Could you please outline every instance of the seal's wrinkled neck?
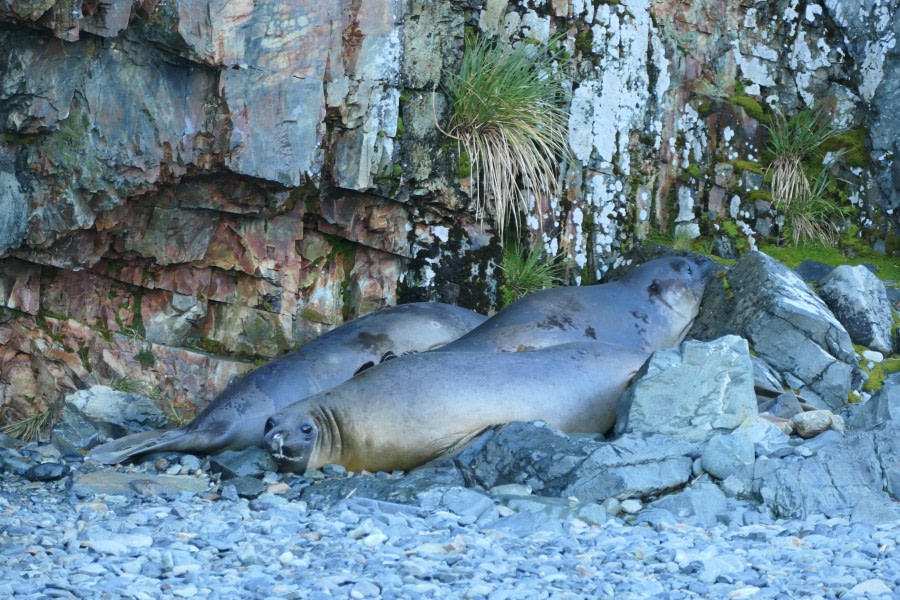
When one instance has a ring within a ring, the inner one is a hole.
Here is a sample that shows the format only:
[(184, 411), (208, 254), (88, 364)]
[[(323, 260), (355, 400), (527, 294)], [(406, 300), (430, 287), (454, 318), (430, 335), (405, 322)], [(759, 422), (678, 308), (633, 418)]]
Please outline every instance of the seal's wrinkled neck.
[(313, 468), (320, 468), (326, 464), (339, 463), (341, 456), (341, 437), (339, 423), (333, 410), (328, 406), (316, 406), (310, 410), (310, 416), (315, 422), (318, 433), (310, 457), (308, 467)]

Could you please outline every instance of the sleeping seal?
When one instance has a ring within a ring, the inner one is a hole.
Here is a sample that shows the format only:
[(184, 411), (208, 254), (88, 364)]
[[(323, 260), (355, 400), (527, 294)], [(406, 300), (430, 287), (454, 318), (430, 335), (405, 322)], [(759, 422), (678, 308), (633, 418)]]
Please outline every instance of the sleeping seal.
[(592, 286), (551, 288), (534, 293), (514, 302), (459, 339), (440, 348), (437, 352), (471, 351), (494, 352), (524, 351), (577, 341), (600, 341), (650, 352), (680, 344), (698, 313), (705, 286), (715, 271), (716, 263), (703, 257), (691, 258), (674, 256), (653, 260), (638, 266), (614, 282)]
[(386, 356), (429, 350), (452, 341), (484, 321), (486, 317), (465, 309), (446, 304), (423, 302), (386, 308), (342, 325), (295, 350), (252, 371), (226, 388), (190, 423), (183, 428), (142, 432), (106, 443), (91, 450), (87, 457), (107, 464), (114, 464), (140, 454), (165, 450), (212, 453), (227, 449), (239, 449), (261, 444), (264, 424), (269, 416), (289, 404), (347, 380), (357, 371), (378, 362)]
[(617, 400), (650, 353), (602, 342), (578, 342), (527, 352), (495, 353), (470, 352), (422, 353), (377, 365), (336, 387), (294, 403), (267, 419), (265, 426), (265, 445), (277, 460), (281, 470), (298, 472), (336, 462), (351, 470), (408, 470), (460, 447), (490, 425), (508, 422), (541, 420), (566, 432), (606, 432), (613, 426)]

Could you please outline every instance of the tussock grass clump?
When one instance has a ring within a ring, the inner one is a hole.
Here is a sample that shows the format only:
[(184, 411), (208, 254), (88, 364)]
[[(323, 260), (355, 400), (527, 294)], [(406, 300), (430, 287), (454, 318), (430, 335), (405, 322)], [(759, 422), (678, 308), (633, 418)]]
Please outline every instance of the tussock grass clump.
[(509, 216), (518, 224), (520, 215), (529, 212), (529, 194), (534, 194), (539, 218), (541, 204), (558, 192), (557, 175), (559, 160), (567, 154), (566, 134), (568, 117), (565, 108), (566, 95), (558, 77), (554, 73), (554, 65), (563, 53), (558, 37), (543, 45), (523, 43), (514, 48), (484, 37), (477, 38), (469, 36), (466, 41), (460, 72), (450, 77), (447, 86), (452, 105), (452, 114), (445, 134), (459, 142), (461, 155), (467, 155), (471, 169), (472, 186), (480, 215), (488, 213), (494, 217), (498, 233), (502, 239)]
[(506, 243), (503, 248), (501, 269), (503, 273), (503, 280), (501, 284), (501, 304), (505, 306), (524, 296), (543, 289), (559, 286), (564, 282), (566, 266), (558, 257), (548, 260), (543, 260), (540, 245), (525, 247), (518, 243)]
[(843, 215), (843, 211), (827, 198), (830, 179), (828, 168), (824, 165), (811, 177), (813, 158), (819, 158), (820, 149), (825, 143), (841, 134), (842, 130), (834, 126), (832, 117), (833, 107), (830, 102), (820, 102), (813, 108), (803, 110), (789, 118), (777, 110), (773, 112), (772, 123), (767, 129), (769, 134), (769, 152), (773, 156), (767, 172), (771, 177), (771, 195), (776, 208), (783, 212), (794, 245), (802, 243), (834, 243), (839, 233), (839, 220)]

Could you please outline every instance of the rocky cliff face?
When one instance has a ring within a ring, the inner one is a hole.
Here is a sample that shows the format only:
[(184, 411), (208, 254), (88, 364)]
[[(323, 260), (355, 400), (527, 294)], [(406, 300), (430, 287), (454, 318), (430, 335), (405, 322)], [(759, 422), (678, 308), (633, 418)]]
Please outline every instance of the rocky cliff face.
[(176, 403), (208, 401), (233, 376), (251, 367), (240, 358), (274, 356), (353, 316), (405, 299), (440, 299), (487, 311), (496, 305), (498, 244), (489, 227), (476, 218), (456, 147), (436, 127), (450, 112), (439, 84), (458, 67), (466, 28), (515, 43), (544, 41), (561, 32), (572, 90), (568, 136), (572, 157), (561, 168), (564, 194), (528, 225), (550, 254), (565, 253), (575, 262), (577, 282), (593, 282), (652, 227), (692, 235), (731, 230), (748, 239), (778, 231), (778, 217), (763, 194), (759, 163), (766, 141), (761, 104), (791, 113), (827, 95), (835, 100), (842, 124), (859, 132), (864, 156), (841, 172), (867, 242), (885, 251), (895, 239), (900, 188), (895, 146), (900, 128), (893, 105), (900, 76), (896, 42), (900, 21), (896, 0), (739, 2), (651, 0), (460, 1), (384, 0), (351, 1), (5, 0), (0, 5), (0, 303), (0, 405), (11, 418), (50, 406), (61, 389), (78, 387), (88, 378), (136, 377), (162, 387)]

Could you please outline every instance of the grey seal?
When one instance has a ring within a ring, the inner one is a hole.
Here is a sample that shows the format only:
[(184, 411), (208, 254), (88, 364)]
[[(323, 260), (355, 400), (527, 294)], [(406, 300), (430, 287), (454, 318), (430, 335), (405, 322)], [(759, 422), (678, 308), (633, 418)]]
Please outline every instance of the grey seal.
[(646, 351), (600, 342), (576, 342), (527, 352), (493, 353), (459, 351), (443, 353), (431, 352), (408, 356), (373, 367), (338, 386), (295, 403), (271, 416), (265, 423), (265, 445), (279, 463), (280, 470), (300, 472), (332, 463), (341, 464), (351, 470), (386, 471), (412, 468), (459, 448), (489, 426), (505, 422), (541, 420), (566, 432), (607, 432), (614, 423), (617, 400), (649, 355)]
[(638, 266), (616, 281), (599, 285), (576, 287), (561, 287), (542, 290), (517, 300), (459, 339), (440, 348), (438, 352), (472, 351), (495, 352), (527, 351), (569, 342), (600, 341), (649, 352), (678, 345), (683, 340), (698, 313), (705, 286), (717, 268), (716, 263), (704, 257), (688, 257), (672, 256), (649, 261)]
[(698, 312), (704, 289), (715, 270), (715, 263), (705, 258), (666, 257), (641, 264), (616, 282), (594, 286), (558, 288), (541, 291), (516, 301), (456, 341), (428, 353), (406, 357), (377, 366), (324, 393), (297, 402), (268, 418), (265, 428), (265, 444), (284, 470), (301, 470), (335, 461), (350, 469), (385, 470), (411, 468), (460, 446), (486, 427), (500, 423), (541, 419), (567, 432), (607, 432), (614, 425), (617, 400), (637, 370), (653, 351), (681, 343)]
[(433, 349), (454, 340), (484, 321), (486, 317), (466, 309), (443, 303), (421, 302), (385, 308), (340, 326), (291, 352), (255, 369), (226, 388), (190, 423), (182, 428), (156, 430), (134, 434), (97, 446), (86, 457), (107, 464), (114, 464), (140, 454), (165, 450), (206, 453), (213, 453), (228, 449), (241, 449), (262, 443), (264, 423), (269, 416), (287, 405), (348, 380), (357, 372), (390, 357)]

